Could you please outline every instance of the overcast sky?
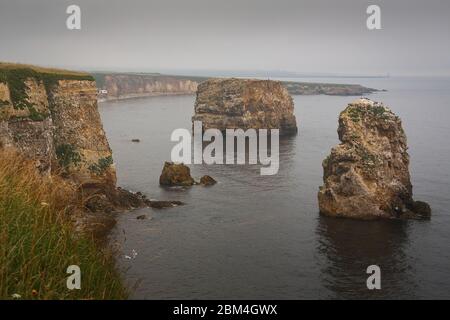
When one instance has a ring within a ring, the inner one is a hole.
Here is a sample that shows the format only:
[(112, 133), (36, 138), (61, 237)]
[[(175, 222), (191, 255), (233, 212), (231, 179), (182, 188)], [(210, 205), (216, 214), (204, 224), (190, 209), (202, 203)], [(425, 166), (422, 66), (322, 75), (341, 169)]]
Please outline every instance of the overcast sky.
[[(446, 0), (269, 0), (42, 0), (0, 0), (0, 61), (9, 61), (92, 70), (164, 71), (195, 70), (276, 70), (308, 73), (423, 75), (450, 75), (450, 1)], [(66, 29), (66, 7), (71, 4), (80, 5), (82, 12), (82, 30), (70, 31)], [(378, 4), (381, 8), (382, 30), (369, 31), (366, 27), (366, 9), (369, 4)]]

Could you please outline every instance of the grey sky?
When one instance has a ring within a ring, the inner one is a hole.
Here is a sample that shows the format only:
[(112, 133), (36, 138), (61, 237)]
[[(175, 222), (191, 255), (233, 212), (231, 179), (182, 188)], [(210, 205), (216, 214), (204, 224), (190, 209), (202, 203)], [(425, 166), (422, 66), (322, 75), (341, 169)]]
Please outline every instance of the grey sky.
[[(446, 0), (303, 0), (117, 0), (0, 0), (0, 61), (9, 61), (74, 68), (142, 71), (215, 70), (281, 70), (295, 72), (311, 72), (357, 74), (431, 75), (450, 75), (450, 1)], [(66, 29), (66, 7), (71, 4), (78, 4), (82, 10), (82, 31), (70, 31)], [(379, 4), (382, 12), (382, 30), (369, 31), (366, 27), (366, 9), (369, 4)]]

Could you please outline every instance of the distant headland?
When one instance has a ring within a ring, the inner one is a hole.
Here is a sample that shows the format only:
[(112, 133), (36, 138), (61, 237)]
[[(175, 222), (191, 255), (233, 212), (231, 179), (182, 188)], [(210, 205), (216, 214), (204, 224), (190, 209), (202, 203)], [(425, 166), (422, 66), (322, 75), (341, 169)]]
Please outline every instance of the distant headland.
[[(103, 72), (90, 73), (95, 78), (99, 92), (99, 101), (114, 100), (119, 100), (131, 98), (168, 95), (194, 95), (199, 84), (212, 78), (210, 77), (175, 75), (171, 75), (156, 73), (125, 73)], [(282, 85), (286, 88), (291, 95), (323, 95), (346, 96), (363, 96), (380, 90), (369, 88), (356, 84), (340, 84), (326, 83), (304, 82), (281, 81)]]

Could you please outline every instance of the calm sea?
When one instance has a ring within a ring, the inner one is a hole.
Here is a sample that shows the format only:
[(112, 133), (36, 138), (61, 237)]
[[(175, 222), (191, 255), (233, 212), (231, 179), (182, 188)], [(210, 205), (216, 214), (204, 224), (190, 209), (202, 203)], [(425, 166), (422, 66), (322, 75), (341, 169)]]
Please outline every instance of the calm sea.
[[(220, 182), (209, 188), (199, 186), (171, 191), (159, 187), (158, 181), (164, 161), (170, 160), (170, 152), (175, 143), (170, 141), (170, 135), (175, 128), (190, 128), (195, 96), (156, 97), (100, 104), (100, 111), (116, 162), (119, 184), (126, 189), (145, 192), (149, 198), (185, 201), (185, 206), (163, 210), (145, 209), (119, 215), (117, 225), (111, 235), (111, 243), (118, 246), (117, 262), (128, 285), (133, 288), (131, 298), (160, 299), (229, 299), (394, 298), (450, 298), (450, 124), (450, 78), (388, 78), (383, 79), (291, 79), (303, 81), (356, 83), (389, 91), (370, 95), (371, 99), (383, 102), (402, 118), (408, 140), (415, 199), (429, 202), (433, 211), (432, 221), (355, 221), (321, 217), (318, 212), (317, 191), (322, 182), (322, 161), (338, 141), (336, 131), (339, 112), (356, 97), (308, 96), (294, 96), (295, 108), (299, 129), (298, 136), (280, 140), (280, 170), (276, 176), (260, 176), (258, 166), (223, 166), (191, 165), (191, 174), (197, 178), (207, 173)], [(366, 268), (373, 263), (381, 267), (381, 290), (370, 291), (366, 287)], [(125, 259), (134, 249), (137, 254), (134, 260)], [(141, 143), (131, 143), (132, 138), (139, 138)], [(144, 213), (149, 219), (136, 220)]]

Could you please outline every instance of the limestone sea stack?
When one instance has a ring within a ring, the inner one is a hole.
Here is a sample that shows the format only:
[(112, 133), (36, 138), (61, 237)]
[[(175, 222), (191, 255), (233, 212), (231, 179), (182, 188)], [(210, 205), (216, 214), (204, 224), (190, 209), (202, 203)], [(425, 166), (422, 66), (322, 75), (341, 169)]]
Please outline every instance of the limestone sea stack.
[(318, 196), (320, 212), (324, 215), (359, 219), (398, 218), (429, 218), (431, 213), (429, 205), (423, 202), (413, 200), (409, 169), (409, 156), (407, 152), (407, 141), (400, 118), (384, 105), (367, 99), (359, 99), (352, 103), (340, 114), (339, 121), (338, 133), (341, 144), (333, 148), (330, 155), (323, 161), (324, 177), (324, 184), (320, 189)]
[(250, 128), (259, 129), (280, 129), (280, 135), (289, 135), (297, 133), (297, 127), (293, 101), (286, 88), (279, 81), (262, 80), (240, 79), (230, 78), (232, 79), (210, 79), (198, 85), (197, 94), (195, 105), (195, 114), (192, 119), (194, 121), (202, 121), (204, 130), (211, 128), (218, 129), (222, 131), (226, 129), (241, 129), (245, 130)]

